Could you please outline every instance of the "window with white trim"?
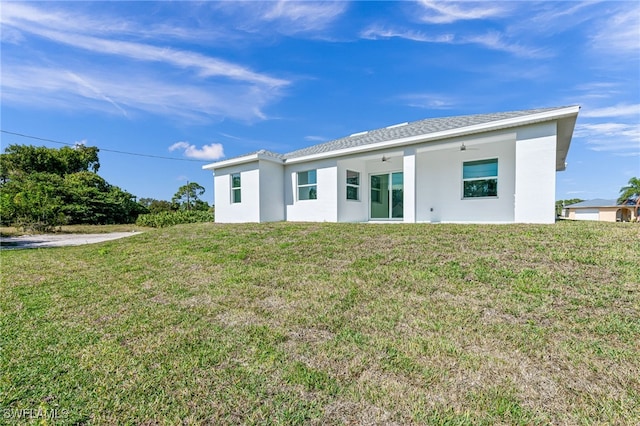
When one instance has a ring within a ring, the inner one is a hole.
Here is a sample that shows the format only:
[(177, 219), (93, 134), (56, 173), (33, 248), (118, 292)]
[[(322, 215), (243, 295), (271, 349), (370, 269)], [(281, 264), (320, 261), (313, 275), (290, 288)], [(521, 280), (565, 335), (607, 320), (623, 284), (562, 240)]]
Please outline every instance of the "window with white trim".
[(360, 173), (355, 171), (347, 170), (346, 175), (346, 200), (352, 200), (359, 201), (360, 177)]
[(497, 197), (498, 173), (498, 159), (492, 159), (464, 162), (463, 165), (463, 198)]
[(313, 200), (317, 199), (317, 175), (316, 170), (308, 170), (310, 171), (297, 172), (297, 180), (298, 200)]
[(241, 203), (241, 177), (240, 173), (231, 174), (231, 203)]

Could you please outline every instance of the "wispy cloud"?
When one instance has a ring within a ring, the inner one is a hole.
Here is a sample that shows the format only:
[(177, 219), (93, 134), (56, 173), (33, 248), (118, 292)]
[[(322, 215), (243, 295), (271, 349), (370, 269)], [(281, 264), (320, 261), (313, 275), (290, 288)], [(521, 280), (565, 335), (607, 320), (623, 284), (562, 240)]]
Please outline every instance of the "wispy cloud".
[(577, 125), (574, 134), (575, 137), (584, 139), (589, 149), (596, 151), (603, 151), (622, 156), (640, 156), (640, 124), (632, 124), (608, 122), (609, 123), (589, 123)]
[(242, 1), (236, 2), (221, 2), (214, 5), (216, 9), (225, 12), (230, 19), (234, 22), (236, 27), (250, 33), (258, 33), (262, 35), (277, 33), (286, 35), (303, 34), (315, 37), (332, 24), (348, 9), (348, 3), (339, 1), (320, 2), (279, 0), (277, 1), (249, 2)]
[[(83, 13), (81, 8), (66, 9), (59, 4), (50, 2), (46, 9), (37, 7), (24, 2), (3, 3), (3, 10), (0, 18), (3, 26), (21, 28), (27, 25), (44, 29), (56, 29), (62, 32), (70, 32), (80, 34), (90, 34), (107, 37), (114, 34), (149, 40), (168, 39), (188, 40), (192, 41), (205, 40), (209, 43), (215, 42), (219, 38), (221, 43), (228, 42), (228, 38), (233, 38), (233, 32), (221, 26), (206, 25), (200, 26), (186, 25), (178, 19), (173, 23), (169, 17), (161, 23), (153, 21), (143, 23), (127, 19), (119, 14), (116, 18), (108, 15), (94, 16), (87, 13)], [(4, 27), (2, 33), (3, 38), (8, 31), (18, 32), (10, 29), (6, 32)], [(197, 14), (197, 6), (191, 3), (194, 8)], [(31, 28), (37, 32), (38, 28)]]
[(293, 32), (310, 31), (314, 31), (322, 29), (330, 24), (345, 11), (347, 7), (347, 3), (343, 2), (306, 2), (280, 0), (276, 2), (266, 2), (270, 6), (261, 17), (268, 21), (285, 21), (289, 26), (289, 30)]
[(31, 33), (59, 43), (71, 46), (95, 53), (100, 53), (118, 56), (141, 61), (161, 62), (168, 65), (184, 69), (194, 69), (201, 77), (225, 77), (250, 83), (263, 84), (272, 87), (282, 86), (289, 83), (284, 80), (275, 78), (255, 72), (245, 67), (220, 59), (193, 52), (172, 49), (167, 47), (158, 47), (148, 44), (104, 38), (77, 32), (78, 27), (69, 24), (69, 20), (74, 23), (84, 19), (78, 16), (73, 19), (66, 15), (59, 16), (49, 13), (40, 13), (20, 5), (9, 4), (4, 6), (2, 16), (3, 24), (13, 25), (23, 33)]
[(406, 94), (399, 97), (401, 100), (407, 102), (407, 105), (413, 107), (440, 110), (452, 109), (456, 104), (456, 100), (448, 96), (438, 94), (426, 93), (414, 93), (412, 94)]
[[(77, 82), (79, 91), (80, 92), (82, 88), (86, 88), (95, 95), (93, 97), (97, 99), (102, 99), (106, 101), (113, 106), (119, 111), (121, 112), (123, 116), (128, 117), (127, 113), (120, 105), (99, 89), (75, 73), (71, 72), (67, 72), (68, 77), (73, 81)], [(90, 94), (86, 97), (92, 97)]]
[(617, 104), (619, 105), (589, 109), (585, 107), (581, 113), (582, 117), (598, 118), (621, 117), (635, 117), (640, 119), (640, 104)]
[(506, 36), (498, 31), (494, 31), (481, 34), (476, 34), (462, 35), (450, 33), (432, 35), (422, 31), (407, 29), (392, 28), (381, 25), (373, 25), (360, 32), (360, 38), (373, 40), (395, 38), (400, 38), (418, 42), (452, 44), (458, 45), (469, 44), (474, 44), (482, 46), (491, 50), (507, 52), (519, 57), (534, 58), (543, 58), (552, 56), (552, 53), (547, 49), (524, 45), (520, 43), (510, 42)]
[(322, 142), (327, 141), (327, 138), (323, 137), (324, 136), (309, 135), (307, 136), (305, 136), (304, 139), (311, 142)]
[[(4, 102), (32, 103), (39, 107), (87, 108), (104, 111), (114, 111), (127, 117), (129, 108), (156, 114), (201, 119), (214, 116), (239, 118), (245, 120), (267, 118), (262, 109), (281, 96), (283, 88), (291, 84), (288, 80), (261, 73), (241, 64), (192, 51), (132, 41), (132, 37), (145, 40), (150, 33), (128, 22), (112, 24), (111, 18), (85, 15), (69, 10), (45, 10), (28, 4), (8, 3), (3, 5), (1, 20), (4, 32), (7, 28), (21, 36), (11, 36), (19, 46), (29, 36), (56, 43), (61, 47), (80, 49), (98, 60), (85, 62), (81, 68), (73, 66), (74, 61), (59, 65), (49, 58), (37, 66), (33, 58), (16, 55), (3, 55), (2, 89)], [(165, 77), (159, 77), (155, 71), (157, 67), (163, 67)]]
[(591, 38), (593, 47), (607, 54), (635, 55), (636, 59), (640, 52), (640, 6), (634, 2), (619, 2), (623, 7), (623, 9), (609, 17), (601, 24), (596, 32)]
[(538, 39), (542, 37), (547, 37), (567, 31), (588, 21), (592, 21), (594, 17), (593, 8), (599, 2), (592, 2), (588, 1), (580, 2), (556, 1), (546, 1), (544, 2), (532, 2), (520, 3), (523, 7), (518, 8), (516, 2), (511, 2), (513, 17), (507, 23), (507, 27), (506, 31), (511, 34), (523, 37), (533, 37)]
[(149, 73), (145, 74), (125, 68), (117, 67), (107, 71), (90, 69), (71, 71), (67, 69), (51, 66), (14, 66), (3, 69), (2, 82), (3, 91), (2, 96), (3, 102), (32, 106), (36, 108), (55, 108), (71, 110), (93, 110), (130, 116), (136, 112), (142, 111), (172, 118), (197, 122), (214, 119), (218, 117), (228, 117), (248, 121), (267, 118), (262, 110), (273, 98), (273, 94), (266, 95), (250, 86), (224, 84), (213, 82), (177, 82)]
[(197, 148), (196, 146), (187, 142), (181, 141), (173, 144), (167, 149), (171, 152), (178, 150), (182, 150), (185, 156), (189, 158), (205, 160), (216, 160), (224, 157), (224, 153), (222, 144), (214, 143)]
[(394, 38), (400, 38), (419, 42), (438, 43), (452, 43), (455, 37), (453, 34), (429, 35), (420, 31), (401, 29), (392, 29), (377, 25), (373, 25), (360, 33), (361, 38), (372, 40)]
[(528, 46), (517, 42), (511, 42), (503, 33), (496, 31), (492, 31), (483, 34), (468, 36), (462, 39), (464, 43), (472, 43), (481, 45), (492, 50), (507, 52), (519, 57), (536, 58), (547, 58), (553, 56), (552, 52), (545, 48)]
[(434, 24), (448, 24), (463, 20), (487, 19), (493, 17), (503, 16), (508, 12), (504, 5), (500, 5), (495, 2), (491, 3), (485, 2), (468, 2), (440, 1), (422, 0), (418, 2), (423, 7), (423, 13), (420, 19), (424, 22)]

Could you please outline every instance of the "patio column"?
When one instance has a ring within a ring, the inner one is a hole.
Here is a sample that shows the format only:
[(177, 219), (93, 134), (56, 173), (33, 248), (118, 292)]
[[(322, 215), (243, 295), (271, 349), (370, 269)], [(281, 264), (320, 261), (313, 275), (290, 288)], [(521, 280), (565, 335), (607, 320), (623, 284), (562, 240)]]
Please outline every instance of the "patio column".
[(404, 150), (403, 161), (403, 205), (404, 223), (416, 223), (416, 152), (415, 148), (408, 148)]

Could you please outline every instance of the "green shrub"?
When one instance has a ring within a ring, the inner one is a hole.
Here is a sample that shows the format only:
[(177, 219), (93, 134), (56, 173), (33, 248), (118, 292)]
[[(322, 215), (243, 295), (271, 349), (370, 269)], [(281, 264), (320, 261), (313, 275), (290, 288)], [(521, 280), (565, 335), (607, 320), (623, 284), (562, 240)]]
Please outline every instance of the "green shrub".
[(214, 220), (214, 217), (212, 213), (208, 211), (167, 211), (154, 214), (143, 214), (138, 216), (136, 223), (136, 225), (141, 226), (161, 228), (179, 224), (203, 222), (210, 222)]

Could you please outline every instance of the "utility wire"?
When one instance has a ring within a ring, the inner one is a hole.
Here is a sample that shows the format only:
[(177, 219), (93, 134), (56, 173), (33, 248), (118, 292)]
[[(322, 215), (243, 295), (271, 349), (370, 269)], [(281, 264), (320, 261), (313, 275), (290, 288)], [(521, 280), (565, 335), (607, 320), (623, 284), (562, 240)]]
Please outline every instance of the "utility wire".
[[(178, 161), (201, 162), (199, 163), (206, 162), (202, 160), (190, 159), (186, 159), (180, 158), (137, 153), (115, 150), (100, 148), (98, 149), (101, 151), (129, 155), (161, 159)], [(73, 143), (63, 142), (45, 138), (13, 132), (0, 129), (0, 132), (16, 136), (37, 140), (49, 142), (59, 144), (71, 146), (76, 146), (77, 144)]]

